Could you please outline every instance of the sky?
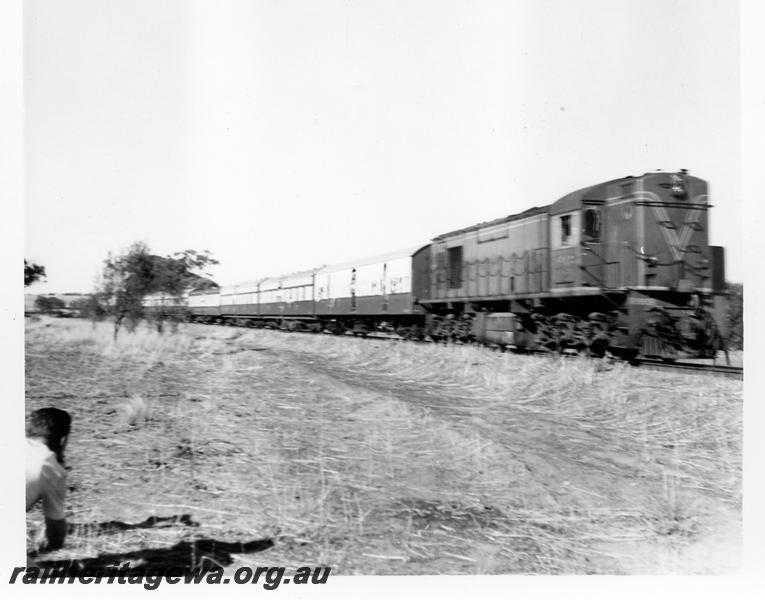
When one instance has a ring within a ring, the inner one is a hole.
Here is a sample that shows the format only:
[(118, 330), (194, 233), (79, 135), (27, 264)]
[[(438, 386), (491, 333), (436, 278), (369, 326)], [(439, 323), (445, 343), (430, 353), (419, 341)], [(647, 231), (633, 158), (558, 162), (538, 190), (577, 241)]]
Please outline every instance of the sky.
[(220, 262), (211, 275), (223, 285), (421, 245), (442, 233), (549, 203), (576, 189), (618, 177), (683, 168), (710, 182), (711, 243), (727, 247), (727, 279), (743, 282), (739, 15), (737, 3), (712, 0), (658, 0), (374, 1), (328, 0), (324, 1), (66, 0), (28, 0), (24, 5), (25, 210), (24, 257), (45, 266), (48, 280), (26, 289), (32, 293), (92, 291), (107, 254), (122, 252), (139, 239), (160, 255), (186, 249), (209, 250)]

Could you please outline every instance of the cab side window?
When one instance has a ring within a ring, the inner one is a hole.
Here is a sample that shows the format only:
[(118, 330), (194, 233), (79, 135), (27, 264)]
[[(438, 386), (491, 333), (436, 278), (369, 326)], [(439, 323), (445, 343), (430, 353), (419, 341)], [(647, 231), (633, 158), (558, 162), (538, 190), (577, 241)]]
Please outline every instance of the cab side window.
[(571, 215), (564, 215), (560, 217), (560, 230), (561, 228), (560, 244), (563, 246), (570, 245), (571, 235)]
[(565, 248), (578, 245), (580, 240), (580, 223), (581, 221), (579, 212), (570, 213), (556, 216), (551, 218), (551, 239), (553, 248)]
[(584, 226), (584, 235), (591, 241), (599, 241), (601, 237), (601, 213), (599, 209), (591, 208), (585, 209), (584, 218), (585, 223)]

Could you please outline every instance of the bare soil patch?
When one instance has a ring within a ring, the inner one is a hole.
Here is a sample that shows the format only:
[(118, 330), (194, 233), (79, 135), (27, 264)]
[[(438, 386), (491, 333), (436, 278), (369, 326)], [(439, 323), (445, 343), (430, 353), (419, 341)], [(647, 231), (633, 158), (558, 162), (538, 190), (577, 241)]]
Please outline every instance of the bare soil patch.
[[(227, 568), (263, 565), (327, 565), (342, 574), (545, 573), (726, 573), (739, 567), (741, 536), (741, 381), (690, 374), (659, 373), (589, 361), (501, 355), (481, 348), (432, 346), (207, 326), (185, 326), (176, 334), (160, 336), (145, 328), (112, 342), (109, 327), (77, 321), (42, 320), (27, 325), (27, 410), (53, 405), (71, 411), (75, 420), (69, 448), (71, 532), (65, 550), (29, 558), (42, 564), (72, 558), (96, 564), (191, 565), (210, 560)], [(41, 516), (37, 510), (28, 513), (29, 551), (39, 530)]]

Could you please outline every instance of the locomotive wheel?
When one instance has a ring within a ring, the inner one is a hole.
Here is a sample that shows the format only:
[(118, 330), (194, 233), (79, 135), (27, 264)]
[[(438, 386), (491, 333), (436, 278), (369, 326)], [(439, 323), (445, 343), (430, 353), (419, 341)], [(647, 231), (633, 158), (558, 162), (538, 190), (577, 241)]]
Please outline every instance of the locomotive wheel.
[(608, 341), (605, 339), (596, 339), (592, 341), (589, 347), (589, 352), (591, 356), (598, 358), (603, 358), (608, 350)]
[(616, 346), (612, 346), (607, 350), (612, 356), (618, 359), (626, 361), (632, 364), (635, 363), (638, 355), (638, 350), (635, 348), (631, 348)]

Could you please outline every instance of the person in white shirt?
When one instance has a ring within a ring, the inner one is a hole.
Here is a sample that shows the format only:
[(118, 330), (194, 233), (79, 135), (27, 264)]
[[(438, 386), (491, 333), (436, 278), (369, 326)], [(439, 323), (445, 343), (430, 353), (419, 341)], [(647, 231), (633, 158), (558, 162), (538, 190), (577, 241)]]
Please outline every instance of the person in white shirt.
[(62, 547), (66, 536), (66, 522), (64, 508), (67, 488), (63, 454), (71, 427), (71, 416), (64, 410), (53, 408), (43, 408), (32, 413), (27, 428), (26, 479), (26, 505), (27, 511), (41, 499), (46, 527), (45, 533), (46, 541), (40, 546), (39, 551), (55, 550)]

